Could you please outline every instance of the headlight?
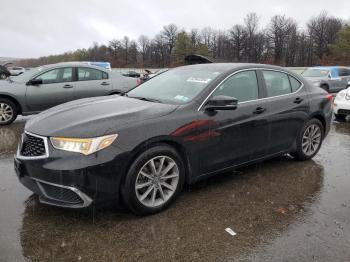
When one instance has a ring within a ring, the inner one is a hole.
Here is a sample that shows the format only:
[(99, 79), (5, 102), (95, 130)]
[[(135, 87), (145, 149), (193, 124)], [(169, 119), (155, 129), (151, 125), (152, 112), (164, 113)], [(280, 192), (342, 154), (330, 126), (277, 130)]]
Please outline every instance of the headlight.
[(50, 139), (52, 144), (54, 148), (61, 150), (80, 153), (85, 155), (89, 155), (96, 152), (101, 150), (110, 146), (118, 136), (119, 135), (115, 134), (113, 135), (109, 135), (100, 137), (92, 138), (73, 138), (51, 137)]
[(341, 91), (336, 95), (336, 99), (343, 99), (345, 97), (346, 93), (347, 92)]

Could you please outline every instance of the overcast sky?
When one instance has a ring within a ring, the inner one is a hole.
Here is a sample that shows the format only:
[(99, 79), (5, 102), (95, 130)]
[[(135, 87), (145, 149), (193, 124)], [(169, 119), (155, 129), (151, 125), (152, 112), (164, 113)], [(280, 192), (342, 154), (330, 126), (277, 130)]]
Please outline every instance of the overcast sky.
[(20, 58), (37, 57), (52, 54), (58, 54), (66, 51), (90, 47), (94, 41), (103, 44), (114, 38), (121, 38), (126, 35), (136, 40), (141, 33), (152, 37), (160, 31), (163, 25), (174, 23), (183, 29), (200, 28), (210, 26), (216, 29), (228, 29), (236, 23), (242, 23), (244, 16), (250, 12), (256, 12), (260, 19), (262, 27), (267, 24), (270, 17), (276, 14), (285, 14), (293, 18), (303, 26), (310, 17), (326, 10), (332, 15), (346, 19), (350, 19), (350, 0), (251, 0), (241, 1), (229, 0), (147, 0), (143, 1), (111, 0), (18, 0), (14, 1), (1, 1), (0, 10), (0, 57), (16, 57)]

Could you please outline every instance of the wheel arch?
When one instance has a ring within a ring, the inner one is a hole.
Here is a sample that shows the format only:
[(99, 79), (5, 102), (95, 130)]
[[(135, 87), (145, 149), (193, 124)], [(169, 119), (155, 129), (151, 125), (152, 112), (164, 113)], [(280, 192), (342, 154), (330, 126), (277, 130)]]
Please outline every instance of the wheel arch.
[(18, 100), (11, 96), (3, 94), (0, 94), (0, 98), (8, 99), (9, 100), (14, 103), (17, 107), (18, 111), (18, 114), (22, 114), (23, 109), (22, 108), (19, 102), (18, 101)]
[(319, 120), (322, 124), (324, 133), (326, 133), (327, 126), (326, 119), (321, 113), (317, 112), (315, 113), (312, 115), (311, 115), (310, 119), (314, 118)]
[(130, 167), (136, 158), (145, 150), (152, 147), (159, 145), (166, 145), (171, 147), (175, 149), (179, 154), (182, 159), (185, 166), (185, 182), (189, 184), (192, 180), (192, 176), (191, 161), (189, 157), (188, 153), (184, 145), (181, 144), (181, 142), (175, 140), (170, 137), (164, 136), (160, 136), (162, 137), (155, 137), (147, 140), (143, 142), (134, 148), (131, 152), (131, 154), (126, 165), (126, 169), (124, 173), (124, 175), (121, 181), (121, 185), (123, 185), (124, 184), (127, 173)]

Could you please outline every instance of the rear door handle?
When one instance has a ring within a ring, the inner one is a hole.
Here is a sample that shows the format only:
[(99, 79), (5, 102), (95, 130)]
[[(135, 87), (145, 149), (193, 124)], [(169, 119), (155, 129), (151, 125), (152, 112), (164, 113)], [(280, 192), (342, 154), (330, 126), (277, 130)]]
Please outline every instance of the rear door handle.
[(102, 82), (101, 85), (104, 86), (111, 85), (107, 82)]
[(299, 104), (303, 101), (303, 99), (299, 97), (297, 97), (296, 99), (295, 97), (294, 103)]
[(66, 84), (68, 85), (64, 85), (63, 88), (73, 88), (73, 85), (72, 85)]
[(257, 107), (253, 112), (255, 114), (260, 114), (266, 111), (266, 109), (261, 107)]

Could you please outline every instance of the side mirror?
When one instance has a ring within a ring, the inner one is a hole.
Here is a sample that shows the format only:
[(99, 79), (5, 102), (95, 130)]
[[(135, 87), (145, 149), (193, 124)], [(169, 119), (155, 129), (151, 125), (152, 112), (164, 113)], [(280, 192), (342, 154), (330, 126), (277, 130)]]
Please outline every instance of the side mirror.
[(27, 85), (31, 85), (36, 86), (43, 84), (43, 83), (42, 79), (32, 79), (28, 81), (27, 84)]
[(238, 100), (236, 98), (228, 96), (214, 96), (216, 97), (212, 97), (206, 104), (205, 109), (208, 110), (234, 110), (236, 109), (238, 104)]
[(347, 84), (347, 88), (350, 87), (350, 81), (348, 81)]

